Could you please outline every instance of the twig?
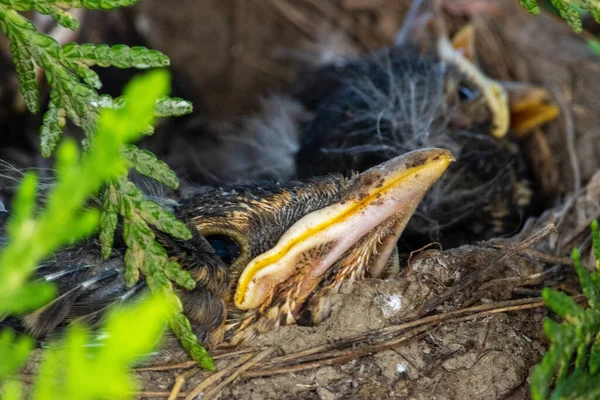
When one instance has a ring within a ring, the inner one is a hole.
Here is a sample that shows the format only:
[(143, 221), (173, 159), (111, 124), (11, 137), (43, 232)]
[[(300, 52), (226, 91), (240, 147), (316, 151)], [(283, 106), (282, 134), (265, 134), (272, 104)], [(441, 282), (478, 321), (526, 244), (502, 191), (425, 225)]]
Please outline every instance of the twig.
[[(134, 370), (138, 372), (145, 371), (161, 371), (177, 369), (185, 369), (199, 365), (194, 361), (181, 362), (183, 363), (153, 366), (137, 368)], [(211, 355), (214, 361), (215, 360), (251, 353), (256, 351), (258, 349), (248, 348), (238, 350), (219, 354)]]
[(243, 373), (255, 365), (263, 359), (275, 351), (277, 349), (274, 347), (268, 348), (256, 355), (251, 359), (240, 367), (234, 373), (230, 375), (212, 390), (205, 393), (204, 397), (207, 399), (211, 399), (216, 398), (219, 393), (230, 383)]
[(448, 320), (469, 316), (469, 314), (476, 315), (513, 311), (532, 308), (536, 308), (544, 305), (543, 299), (539, 298), (528, 299), (512, 300), (490, 304), (486, 304), (467, 308), (442, 314), (425, 317), (418, 320), (408, 322), (383, 328), (379, 330), (359, 335), (346, 339), (342, 342), (322, 345), (295, 353), (274, 358), (260, 367), (271, 367), (277, 365), (287, 365), (293, 363), (299, 363), (322, 358), (327, 354), (333, 351), (337, 351), (371, 340), (381, 339), (387, 336), (409, 329), (425, 325), (431, 324), (435, 325)]
[[(524, 249), (519, 253), (521, 254), (532, 257), (543, 262), (552, 264), (573, 265), (573, 260), (567, 257), (563, 257), (553, 256), (536, 250), (530, 249)], [(503, 243), (494, 242), (490, 244), (490, 247), (501, 249), (511, 249), (511, 247)]]
[(314, 40), (318, 39), (318, 32), (319, 34), (318, 26), (311, 21), (308, 17), (296, 8), (294, 6), (292, 2), (280, 0), (268, 0), (268, 2), (294, 25), (298, 28), (310, 38)]
[[(387, 349), (392, 348), (422, 333), (427, 331), (443, 322), (461, 322), (479, 318), (498, 313), (531, 309), (541, 307), (545, 305), (544, 301), (538, 298), (532, 299), (502, 302), (491, 305), (484, 305), (436, 316), (424, 318), (418, 321), (382, 329), (377, 334), (386, 334), (411, 327), (412, 329), (398, 337), (368, 346), (342, 351), (327, 351), (327, 346), (320, 346), (301, 352), (273, 359), (268, 363), (255, 370), (251, 370), (242, 375), (246, 377), (266, 376), (287, 373), (291, 373), (313, 368), (344, 362)], [(368, 335), (362, 335), (344, 342), (354, 344)], [(307, 355), (315, 355), (319, 358), (306, 360), (300, 359)], [(576, 301), (584, 300), (584, 295), (575, 296)], [(460, 315), (469, 312), (480, 311), (467, 315)], [(277, 366), (283, 360), (285, 364)], [(415, 323), (421, 326), (414, 327)]]
[(492, 280), (483, 284), (478, 290), (480, 292), (495, 286), (504, 285), (511, 285), (515, 287), (520, 286), (528, 285), (537, 284), (546, 276), (551, 275), (561, 268), (563, 264), (557, 264), (551, 268), (539, 273), (532, 274), (528, 276), (520, 277), (521, 276), (503, 278)]
[(248, 377), (266, 376), (287, 373), (291, 373), (313, 368), (340, 363), (354, 359), (379, 351), (394, 347), (401, 343), (410, 339), (428, 330), (436, 324), (430, 324), (412, 330), (397, 338), (391, 341), (347, 352), (338, 356), (322, 360), (277, 368), (270, 369), (254, 370), (246, 372), (243, 376)]
[(163, 371), (177, 369), (185, 369), (199, 365), (196, 361), (188, 361), (181, 363), (175, 364), (163, 365), (147, 367), (143, 367), (134, 369), (136, 372), (151, 371)]
[(488, 265), (482, 268), (478, 271), (469, 275), (437, 297), (428, 301), (418, 309), (406, 315), (406, 319), (415, 319), (427, 314), (457, 293), (462, 291), (483, 277), (485, 277), (488, 273), (506, 260), (517, 254), (556, 230), (553, 224), (549, 224), (533, 235), (523, 241), (514, 249), (509, 251)]
[(571, 110), (565, 99), (563, 93), (565, 89), (561, 91), (554, 89), (551, 89), (554, 98), (555, 98), (560, 109), (564, 124), (564, 133), (566, 148), (570, 163), (573, 175), (573, 191), (577, 191), (581, 188), (582, 184), (580, 167), (578, 163), (578, 159), (575, 142), (575, 131), (573, 117)]
[(439, 246), (439, 250), (443, 252), (443, 246), (438, 242), (432, 242), (428, 244), (427, 244), (420, 248), (416, 250), (411, 251), (408, 258), (407, 263), (407, 264), (410, 268), (413, 255), (422, 252), (426, 249), (435, 245)]
[(208, 387), (221, 379), (232, 371), (237, 367), (245, 363), (252, 358), (252, 354), (246, 354), (228, 366), (224, 369), (210, 376), (204, 380), (193, 389), (185, 398), (185, 400), (192, 400)]
[(178, 376), (177, 377), (174, 385), (168, 398), (168, 400), (174, 400), (178, 398), (180, 394), (181, 390), (181, 389), (185, 383), (186, 379), (198, 372), (198, 368), (194, 368), (183, 373)]

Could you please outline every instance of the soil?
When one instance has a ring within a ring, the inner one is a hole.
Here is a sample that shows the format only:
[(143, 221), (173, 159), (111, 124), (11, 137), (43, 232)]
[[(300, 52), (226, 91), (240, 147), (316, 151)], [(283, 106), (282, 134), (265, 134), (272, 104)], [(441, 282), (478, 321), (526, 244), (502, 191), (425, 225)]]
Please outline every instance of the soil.
[[(346, 285), (334, 299), (330, 318), (317, 327), (289, 326), (259, 337), (244, 356), (236, 349), (217, 349), (217, 372), (236, 364), (248, 369), (224, 375), (237, 378), (220, 389), (217, 380), (204, 391), (204, 399), (219, 394), (222, 399), (472, 399), (529, 399), (528, 377), (548, 346), (541, 329), (547, 310), (538, 303), (529, 303), (524, 309), (500, 312), (508, 305), (515, 306), (520, 298), (536, 296), (543, 285), (559, 284), (568, 287), (574, 281), (566, 257), (572, 247), (585, 239), (589, 221), (600, 214), (597, 202), (600, 178), (592, 179), (600, 161), (600, 123), (597, 111), (600, 107), (600, 60), (589, 52), (584, 37), (576, 35), (567, 25), (547, 13), (533, 18), (520, 8), (516, 0), (447, 0), (446, 9), (452, 29), (472, 20), (478, 33), (477, 49), (482, 67), (495, 79), (530, 81), (549, 88), (562, 108), (562, 117), (523, 141), (523, 145), (536, 167), (538, 189), (545, 193), (545, 212), (514, 237), (446, 251), (427, 249), (408, 259), (401, 275), (394, 280), (368, 280)], [(111, 40), (145, 43), (170, 55), (181, 96), (195, 100), (197, 119), (229, 118), (253, 111), (261, 95), (287, 87), (319, 54), (321, 60), (375, 49), (391, 43), (410, 1), (404, 0), (293, 0), (237, 0), (229, 3), (217, 0), (181, 0), (176, 3), (157, 0), (144, 0), (132, 10), (107, 16), (91, 13), (82, 38), (91, 41), (106, 40), (106, 28), (129, 20), (127, 28), (111, 31)], [(169, 398), (178, 377), (186, 377), (178, 396), (183, 398), (212, 374), (190, 367), (139, 372), (142, 398)], [(484, 313), (474, 308), (462, 315), (400, 329), (403, 323), (423, 317), (422, 306), (448, 292), (452, 295), (434, 305), (428, 314), (441, 316), (470, 307), (492, 307)], [(555, 223), (558, 233), (548, 234), (521, 252), (511, 250), (549, 223)], [(169, 365), (187, 360), (182, 352), (171, 350), (152, 360), (151, 365)], [(147, 146), (168, 152), (167, 133), (174, 126), (168, 125)], [(266, 349), (272, 351), (259, 362), (251, 358)], [(323, 45), (337, 43), (337, 53), (325, 52)], [(464, 280), (474, 275), (478, 279), (463, 288)]]

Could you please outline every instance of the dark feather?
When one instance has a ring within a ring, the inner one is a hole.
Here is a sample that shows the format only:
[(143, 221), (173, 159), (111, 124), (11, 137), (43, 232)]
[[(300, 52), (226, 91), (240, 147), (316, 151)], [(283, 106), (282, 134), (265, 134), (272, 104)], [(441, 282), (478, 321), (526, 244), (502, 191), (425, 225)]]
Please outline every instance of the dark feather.
[(118, 272), (111, 269), (78, 284), (43, 307), (33, 312), (22, 317), (22, 322), (27, 331), (35, 337), (41, 337), (46, 335), (55, 329), (58, 325), (62, 323), (70, 311), (73, 304), (79, 297), (95, 287), (99, 283), (105, 280), (118, 276)]

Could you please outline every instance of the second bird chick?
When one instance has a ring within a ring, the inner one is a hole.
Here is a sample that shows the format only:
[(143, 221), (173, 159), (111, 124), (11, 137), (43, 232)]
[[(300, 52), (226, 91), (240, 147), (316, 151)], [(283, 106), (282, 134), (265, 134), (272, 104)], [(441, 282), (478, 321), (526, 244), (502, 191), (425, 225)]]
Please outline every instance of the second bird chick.
[(297, 173), (301, 177), (324, 173), (364, 169), (402, 153), (424, 147), (439, 147), (451, 149), (457, 160), (422, 202), (406, 230), (403, 239), (413, 247), (437, 240), (447, 247), (514, 233), (531, 211), (534, 200), (529, 170), (518, 145), (506, 135), (511, 128), (521, 133), (556, 117), (559, 109), (546, 102), (547, 96), (530, 101), (529, 91), (539, 93), (541, 89), (522, 84), (502, 84), (484, 75), (474, 62), (474, 29), (467, 25), (450, 40), (437, 1), (424, 0), (414, 4), (393, 47), (345, 63), (326, 66), (315, 72), (297, 89), (297, 97), (305, 107), (314, 113), (314, 118), (302, 125), (300, 149), (296, 157)]

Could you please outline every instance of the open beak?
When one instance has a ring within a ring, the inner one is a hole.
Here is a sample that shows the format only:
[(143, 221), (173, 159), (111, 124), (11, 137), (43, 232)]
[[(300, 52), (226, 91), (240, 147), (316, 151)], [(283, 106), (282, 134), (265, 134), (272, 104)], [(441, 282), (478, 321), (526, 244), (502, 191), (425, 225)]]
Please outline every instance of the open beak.
[(502, 82), (502, 85), (508, 94), (508, 101), (510, 112), (510, 129), (520, 136), (525, 136), (536, 128), (556, 118), (560, 113), (559, 109), (553, 102), (550, 94), (546, 89), (525, 83), (519, 82)]
[[(359, 260), (371, 263), (367, 267), (372, 275), (377, 275), (388, 260), (398, 238), (423, 197), (455, 158), (448, 150), (436, 149), (425, 149), (408, 153), (383, 163), (362, 173), (352, 180), (343, 193), (341, 201), (306, 215), (290, 228), (273, 248), (252, 260), (243, 271), (239, 279), (234, 299), (236, 307), (243, 310), (265, 307), (277, 292), (279, 286), (293, 287), (287, 292), (293, 294), (295, 303), (306, 299), (331, 268), (338, 268), (341, 261), (346, 269), (351, 258), (350, 268), (361, 268)], [(368, 257), (349, 257), (358, 251), (363, 254), (368, 246)], [(373, 240), (368, 240), (375, 232), (378, 236)]]

